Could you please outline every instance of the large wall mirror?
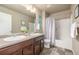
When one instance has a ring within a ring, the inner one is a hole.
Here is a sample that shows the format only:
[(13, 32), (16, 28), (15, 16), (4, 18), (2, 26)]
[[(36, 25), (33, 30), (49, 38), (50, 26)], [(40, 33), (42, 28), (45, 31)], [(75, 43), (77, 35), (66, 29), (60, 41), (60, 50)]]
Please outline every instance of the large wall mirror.
[(12, 16), (9, 14), (5, 14), (7, 13), (0, 12), (0, 35), (4, 35), (11, 32), (12, 28)]

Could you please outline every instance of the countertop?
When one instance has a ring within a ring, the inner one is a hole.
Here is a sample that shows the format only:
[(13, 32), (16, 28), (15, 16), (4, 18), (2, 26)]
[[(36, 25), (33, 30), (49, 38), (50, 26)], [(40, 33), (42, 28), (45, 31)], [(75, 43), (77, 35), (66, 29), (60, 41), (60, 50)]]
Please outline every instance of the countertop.
[[(45, 34), (39, 33), (33, 33), (35, 34), (26, 35), (26, 38), (20, 40), (8, 41), (6, 41), (2, 40), (6, 38), (0, 38), (0, 48), (2, 48), (15, 44), (19, 43), (23, 41), (31, 39), (39, 36), (43, 35)], [(25, 36), (25, 35), (24, 34), (24, 36)]]

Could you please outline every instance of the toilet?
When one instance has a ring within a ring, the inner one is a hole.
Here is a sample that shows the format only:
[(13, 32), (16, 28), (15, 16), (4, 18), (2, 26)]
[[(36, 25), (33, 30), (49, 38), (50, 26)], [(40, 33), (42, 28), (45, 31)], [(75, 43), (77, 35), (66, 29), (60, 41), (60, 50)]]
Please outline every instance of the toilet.
[(46, 48), (50, 48), (50, 40), (46, 39), (44, 39), (44, 47)]

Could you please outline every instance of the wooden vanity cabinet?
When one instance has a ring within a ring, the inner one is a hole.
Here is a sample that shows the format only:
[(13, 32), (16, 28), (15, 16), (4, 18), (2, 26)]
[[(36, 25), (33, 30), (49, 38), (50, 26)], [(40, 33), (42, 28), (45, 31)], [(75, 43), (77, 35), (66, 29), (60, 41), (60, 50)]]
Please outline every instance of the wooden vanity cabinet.
[(44, 45), (44, 41), (42, 40), (44, 40), (44, 36), (38, 36), (40, 37), (33, 38), (19, 43), (11, 45), (12, 46), (3, 47), (5, 48), (0, 48), (0, 55), (39, 55), (42, 50), (43, 50), (44, 46), (42, 45)]

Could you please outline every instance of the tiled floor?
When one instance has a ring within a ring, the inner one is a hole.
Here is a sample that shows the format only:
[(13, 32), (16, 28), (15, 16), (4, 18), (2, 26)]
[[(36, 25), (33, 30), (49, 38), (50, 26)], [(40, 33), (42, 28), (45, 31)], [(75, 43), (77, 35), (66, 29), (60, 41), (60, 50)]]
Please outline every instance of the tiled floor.
[(73, 55), (73, 52), (71, 50), (65, 49), (58, 47), (54, 47), (50, 48), (44, 48), (44, 49), (41, 54), (42, 55)]

